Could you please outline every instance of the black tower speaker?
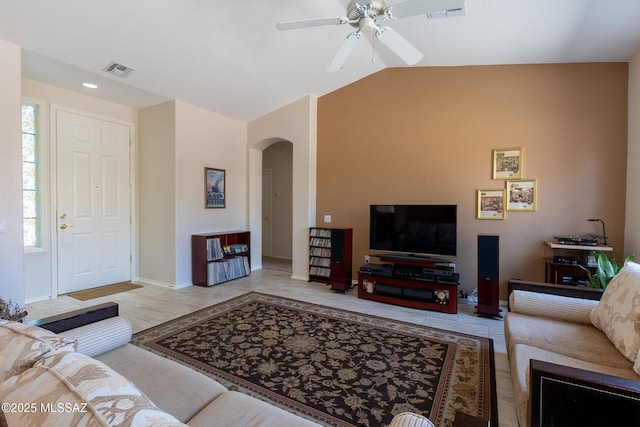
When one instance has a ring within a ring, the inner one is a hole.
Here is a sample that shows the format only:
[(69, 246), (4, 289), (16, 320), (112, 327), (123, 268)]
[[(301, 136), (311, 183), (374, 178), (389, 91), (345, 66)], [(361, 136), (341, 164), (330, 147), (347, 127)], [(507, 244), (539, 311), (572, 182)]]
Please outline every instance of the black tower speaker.
[(478, 304), (475, 314), (492, 317), (502, 317), (499, 307), (499, 236), (487, 235), (478, 235)]
[(352, 270), (352, 228), (333, 228), (331, 231), (331, 253), (330, 282), (332, 290), (340, 291), (344, 293), (351, 288)]
[(332, 263), (343, 263), (345, 254), (345, 230), (341, 229), (333, 229), (331, 236), (331, 259)]

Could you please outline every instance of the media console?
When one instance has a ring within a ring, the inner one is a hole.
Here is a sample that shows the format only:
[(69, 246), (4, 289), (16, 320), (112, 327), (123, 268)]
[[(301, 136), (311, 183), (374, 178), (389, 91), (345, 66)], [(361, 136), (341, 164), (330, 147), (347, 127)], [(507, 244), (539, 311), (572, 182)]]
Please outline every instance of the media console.
[(379, 258), (381, 264), (366, 264), (360, 268), (358, 275), (358, 298), (366, 299), (409, 307), (443, 312), (453, 314), (457, 313), (457, 299), (459, 276), (455, 271), (455, 265), (447, 261), (436, 258), (394, 254), (376, 254), (372, 256)]

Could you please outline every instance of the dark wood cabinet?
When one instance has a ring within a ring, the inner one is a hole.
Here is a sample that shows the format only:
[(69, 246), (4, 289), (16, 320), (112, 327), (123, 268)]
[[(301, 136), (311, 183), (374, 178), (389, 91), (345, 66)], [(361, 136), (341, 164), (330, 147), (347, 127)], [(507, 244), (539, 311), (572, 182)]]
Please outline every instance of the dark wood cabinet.
[[(577, 285), (585, 285), (588, 281), (588, 273), (578, 265), (574, 265), (562, 263), (554, 262), (552, 258), (547, 258), (545, 261), (545, 282), (554, 284)], [(596, 267), (584, 267), (595, 273)]]
[(192, 235), (192, 284), (199, 286), (212, 286), (249, 275), (251, 271), (250, 264), (250, 231), (228, 231), (224, 232), (198, 234)]
[(435, 275), (432, 280), (418, 279), (401, 273), (408, 270), (402, 267), (425, 269), (433, 269), (437, 267), (437, 263), (429, 259), (423, 260), (418, 257), (408, 257), (394, 256), (387, 258), (383, 255), (374, 255), (389, 267), (380, 274), (358, 273), (358, 298), (372, 300), (386, 303), (453, 314), (457, 313), (457, 301), (458, 283), (457, 279), (443, 277), (439, 280)]
[(315, 228), (310, 228), (309, 235), (309, 281), (316, 281), (326, 283), (330, 285), (332, 290), (344, 292), (351, 288), (352, 272), (352, 250), (353, 232), (352, 228)]
[(614, 249), (609, 246), (593, 246), (562, 244), (546, 240), (545, 245), (553, 250), (553, 256), (545, 258), (545, 282), (549, 283), (565, 285), (585, 285), (588, 281), (588, 273), (583, 268), (587, 269), (593, 274), (596, 270), (596, 266), (588, 262), (587, 263), (588, 255), (594, 252), (610, 252)]

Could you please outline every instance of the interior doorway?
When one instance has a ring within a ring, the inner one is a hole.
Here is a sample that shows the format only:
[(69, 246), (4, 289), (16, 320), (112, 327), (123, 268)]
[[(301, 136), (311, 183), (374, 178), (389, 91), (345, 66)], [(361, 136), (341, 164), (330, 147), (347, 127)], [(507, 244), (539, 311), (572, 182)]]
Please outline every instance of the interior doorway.
[(271, 235), (272, 231), (271, 227), (272, 223), (272, 188), (273, 170), (270, 168), (264, 168), (262, 175), (262, 251), (263, 257), (271, 257)]
[(264, 269), (269, 269), (292, 272), (292, 259), (293, 181), (293, 144), (288, 141), (278, 141), (266, 148), (263, 152), (262, 206), (262, 265)]

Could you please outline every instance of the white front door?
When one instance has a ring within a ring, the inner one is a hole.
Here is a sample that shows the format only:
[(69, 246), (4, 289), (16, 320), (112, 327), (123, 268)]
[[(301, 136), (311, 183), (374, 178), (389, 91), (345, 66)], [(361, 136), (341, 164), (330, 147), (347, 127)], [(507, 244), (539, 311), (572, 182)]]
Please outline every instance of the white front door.
[(58, 268), (58, 295), (70, 292), (130, 280), (131, 272), (130, 152), (130, 126), (98, 119), (57, 109), (56, 117), (57, 159), (57, 240)]

